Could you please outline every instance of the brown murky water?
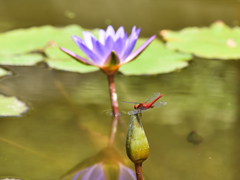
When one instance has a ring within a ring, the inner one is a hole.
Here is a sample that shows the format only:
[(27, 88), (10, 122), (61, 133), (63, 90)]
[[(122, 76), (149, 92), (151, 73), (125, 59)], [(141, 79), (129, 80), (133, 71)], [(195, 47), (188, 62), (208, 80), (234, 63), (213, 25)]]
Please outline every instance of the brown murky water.
[[(239, 112), (240, 100), (239, 90), (240, 63), (236, 61), (226, 61), (208, 60), (195, 58), (188, 67), (180, 71), (156, 76), (124, 76), (118, 73), (115, 78), (120, 108), (123, 112), (133, 108), (127, 104), (121, 104), (120, 101), (143, 101), (156, 91), (164, 94), (163, 101), (168, 102), (166, 106), (148, 111), (143, 114), (142, 120), (150, 145), (150, 157), (142, 166), (147, 180), (238, 180), (240, 176), (239, 170), (240, 166), (240, 145), (239, 141), (240, 131), (240, 116)], [(67, 171), (86, 158), (92, 156), (106, 146), (112, 117), (106, 116), (104, 112), (110, 109), (110, 104), (106, 76), (101, 72), (81, 74), (51, 70), (41, 65), (33, 67), (8, 67), (16, 75), (0, 81), (0, 93), (16, 96), (28, 104), (31, 110), (20, 118), (0, 118), (0, 177), (18, 177), (29, 180), (56, 180)], [(149, 0), (89, 1), (12, 1), (2, 0), (0, 4), (0, 27), (2, 31), (16, 28), (49, 24), (60, 26), (76, 23), (88, 28), (104, 28), (110, 23), (117, 27), (124, 25), (128, 31), (134, 24), (142, 28), (141, 36), (148, 36), (158, 32), (163, 29), (179, 29), (188, 26), (197, 26), (208, 25), (214, 21), (220, 19), (231, 25), (239, 24), (240, 1), (153, 1)], [(125, 115), (117, 133), (116, 146), (122, 155), (125, 156), (125, 138), (126, 130), (130, 117)], [(187, 141), (188, 134), (194, 130), (203, 137), (203, 142), (196, 146)]]

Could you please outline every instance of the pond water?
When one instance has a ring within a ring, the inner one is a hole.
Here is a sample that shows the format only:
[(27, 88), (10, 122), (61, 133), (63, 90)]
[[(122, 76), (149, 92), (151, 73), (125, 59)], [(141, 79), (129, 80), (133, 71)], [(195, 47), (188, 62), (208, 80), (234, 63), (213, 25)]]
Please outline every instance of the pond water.
[[(156, 180), (239, 180), (240, 154), (240, 145), (239, 141), (240, 131), (240, 115), (239, 111), (240, 103), (240, 61), (223, 61), (194, 58), (187, 68), (172, 73), (153, 76), (125, 76), (119, 73), (115, 75), (115, 80), (120, 109), (122, 111), (121, 122), (117, 133), (115, 145), (123, 157), (126, 157), (125, 148), (125, 137), (130, 116), (123, 112), (133, 109), (132, 105), (119, 103), (123, 101), (143, 101), (156, 92), (164, 94), (162, 100), (168, 102), (166, 106), (149, 110), (143, 114), (142, 122), (150, 144), (150, 156), (143, 166), (145, 179)], [(107, 115), (110, 108), (110, 101), (106, 76), (101, 72), (82, 74), (50, 70), (43, 64), (32, 67), (18, 67), (8, 66), (8, 68), (16, 74), (0, 81), (0, 93), (8, 95), (16, 96), (29, 105), (30, 110), (21, 117), (9, 117), (0, 119), (0, 177), (17, 177), (27, 180), (56, 180), (70, 169), (83, 160), (96, 154), (107, 145), (111, 122), (111, 116)], [(237, 25), (239, 21), (239, 1), (191, 1), (185, 0), (179, 1), (135, 0), (107, 1), (60, 1), (52, 0), (45, 3), (41, 1), (12, 1), (2, 0), (0, 4), (0, 31), (30, 26), (50, 24), (59, 26), (76, 23), (88, 28), (104, 28), (110, 23), (117, 27), (124, 25), (128, 31), (134, 24), (142, 28), (141, 36), (149, 36), (163, 29), (178, 29), (187, 26), (207, 26), (214, 21), (220, 19), (231, 25)], [(187, 136), (194, 130), (204, 139), (199, 145), (193, 145), (187, 141)]]
[[(153, 93), (159, 91), (164, 94), (163, 100), (167, 102), (166, 106), (148, 111), (143, 114), (142, 120), (150, 145), (150, 157), (144, 164), (144, 172), (147, 179), (217, 179), (239, 179), (239, 134), (240, 130), (239, 121), (239, 72), (240, 64), (236, 61), (215, 61), (199, 59), (194, 59), (189, 67), (177, 72), (155, 76), (126, 77), (118, 73), (115, 78), (119, 100), (138, 101), (143, 101)], [(1, 118), (0, 145), (0, 161), (1, 165), (0, 175), (9, 175), (31, 179), (58, 179), (61, 175), (86, 158), (92, 156), (106, 146), (110, 129), (111, 119), (105, 111), (109, 110), (110, 104), (106, 76), (101, 72), (81, 74), (50, 70), (42, 66), (33, 67), (8, 67), (17, 75), (1, 81), (0, 88), (2, 93), (19, 97), (28, 104), (31, 110), (20, 118)], [(124, 145), (126, 130), (130, 117), (123, 114), (122, 122), (116, 137), (116, 148), (125, 156), (125, 145)], [(187, 141), (188, 134), (194, 130), (204, 138), (203, 142), (196, 146)], [(120, 110), (124, 112), (133, 109), (131, 105), (120, 103)]]

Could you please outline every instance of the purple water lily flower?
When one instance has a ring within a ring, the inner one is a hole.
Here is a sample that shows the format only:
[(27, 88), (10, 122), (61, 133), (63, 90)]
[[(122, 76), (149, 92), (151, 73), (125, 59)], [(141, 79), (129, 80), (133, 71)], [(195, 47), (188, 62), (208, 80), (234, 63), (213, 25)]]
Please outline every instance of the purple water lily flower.
[(129, 37), (127, 37), (127, 34), (122, 26), (115, 32), (111, 24), (106, 31), (100, 29), (99, 34), (99, 39), (96, 39), (94, 35), (87, 31), (83, 31), (83, 39), (77, 36), (72, 36), (72, 38), (79, 48), (84, 52), (88, 59), (86, 59), (78, 55), (71, 51), (61, 47), (60, 49), (75, 59), (85, 64), (99, 67), (102, 70), (108, 75), (113, 75), (118, 69), (122, 65), (136, 58), (154, 39), (156, 36), (155, 34), (151, 37), (143, 44), (136, 50), (132, 53), (140, 32), (140, 28), (138, 29), (134, 26), (131, 33)]

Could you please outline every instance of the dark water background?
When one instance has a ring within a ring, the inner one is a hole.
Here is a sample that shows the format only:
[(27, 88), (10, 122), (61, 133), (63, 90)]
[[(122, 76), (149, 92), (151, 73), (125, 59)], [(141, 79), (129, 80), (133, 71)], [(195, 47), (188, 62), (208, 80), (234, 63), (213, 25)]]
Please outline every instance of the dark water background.
[[(155, 92), (160, 92), (164, 94), (163, 100), (167, 102), (166, 106), (148, 111), (143, 114), (142, 120), (150, 145), (150, 157), (144, 164), (144, 173), (149, 180), (240, 180), (240, 153), (240, 114), (239, 110), (240, 102), (239, 89), (240, 83), (240, 63), (236, 61), (223, 61), (194, 58), (188, 67), (178, 72), (154, 76), (124, 76), (117, 73), (115, 79), (121, 111), (127, 111), (132, 108), (129, 104), (120, 104), (120, 101), (143, 101)], [(22, 177), (28, 180), (55, 180), (82, 160), (95, 154), (106, 146), (112, 117), (106, 116), (104, 112), (110, 109), (110, 102), (106, 76), (101, 72), (82, 74), (51, 70), (42, 65), (32, 67), (7, 67), (16, 74), (0, 81), (0, 93), (16, 96), (28, 104), (30, 111), (21, 118), (0, 118), (0, 177)], [(145, 0), (97, 0), (72, 1), (60, 0), (38, 1), (16, 0), (0, 0), (0, 30), (4, 31), (12, 29), (50, 24), (56, 26), (62, 26), (75, 23), (87, 28), (106, 28), (109, 23), (116, 28), (123, 25), (129, 33), (134, 24), (142, 28), (141, 36), (148, 36), (159, 33), (161, 29), (169, 29), (178, 30), (187, 26), (207, 26), (217, 20), (222, 20), (230, 26), (238, 25), (240, 18), (240, 1), (227, 0), (197, 1), (183, 0), (179, 1)], [(129, 120), (129, 116), (122, 116), (123, 122), (118, 129), (116, 140), (116, 146), (122, 154), (126, 157), (124, 144), (127, 125)], [(197, 131), (204, 139), (202, 143), (196, 146), (186, 141), (187, 135), (193, 130)]]

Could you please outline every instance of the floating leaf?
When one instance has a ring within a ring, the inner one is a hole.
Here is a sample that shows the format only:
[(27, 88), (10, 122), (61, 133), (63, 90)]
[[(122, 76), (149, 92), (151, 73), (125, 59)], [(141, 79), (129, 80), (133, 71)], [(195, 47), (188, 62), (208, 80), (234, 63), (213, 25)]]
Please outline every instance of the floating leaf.
[[(126, 75), (134, 75), (153, 74), (168, 73), (185, 67), (189, 65), (187, 64), (189, 63), (185, 62), (191, 60), (192, 56), (188, 54), (182, 54), (166, 49), (161, 41), (157, 40), (154, 40), (149, 46), (142, 54), (138, 56), (138, 58), (133, 61), (122, 66), (120, 69), (121, 72)], [(137, 42), (135, 49), (145, 42), (146, 40), (147, 39), (140, 38)]]
[(20, 116), (20, 115), (28, 110), (28, 107), (25, 105), (26, 104), (22, 102), (15, 97), (6, 97), (2, 95), (0, 95), (0, 117), (11, 116)]
[(197, 56), (212, 59), (212, 58), (221, 59), (240, 59), (240, 27), (231, 28), (226, 25), (222, 21), (218, 21), (214, 23), (208, 28), (204, 27), (205, 28), (200, 28), (194, 27), (186, 28), (178, 32), (168, 30), (164, 30), (160, 33), (167, 42), (166, 47), (172, 50), (178, 50), (185, 53), (191, 53)]
[(25, 54), (21, 55), (15, 55), (1, 56), (0, 54), (0, 64), (3, 65), (7, 65), (24, 66), (31, 66), (37, 63), (42, 61), (43, 59), (43, 57), (39, 54)]
[[(70, 25), (63, 28), (58, 28), (50, 26), (34, 27), (27, 29), (19, 29), (0, 34), (0, 64), (9, 65), (33, 65), (39, 62), (44, 60), (43, 54), (29, 54), (33, 51), (38, 51), (43, 53), (47, 56), (46, 61), (48, 65), (52, 68), (68, 71), (79, 72), (83, 73), (90, 72), (98, 70), (98, 68), (89, 66), (85, 66), (77, 62), (59, 50), (59, 47), (62, 46), (68, 48), (73, 51), (78, 53), (81, 56), (86, 57), (85, 55), (78, 47), (71, 38), (72, 35), (77, 35), (82, 37), (83, 28), (77, 25)], [(98, 30), (91, 30), (92, 33), (96, 35), (98, 34)], [(11, 41), (8, 40), (11, 39)]]
[(61, 42), (65, 40), (71, 36), (71, 35), (80, 33), (81, 35), (82, 28), (79, 26), (75, 25), (71, 25), (64, 28), (57, 28), (50, 26), (34, 27), (27, 29), (19, 29), (0, 34), (0, 54), (4, 55), (15, 54), (27, 53), (36, 50), (42, 49), (46, 46), (50, 44), (47, 43), (54, 41)]
[(90, 66), (84, 65), (80, 63), (73, 59), (69, 58), (62, 59), (58, 58), (54, 59), (53, 58), (49, 59), (49, 57), (46, 61), (50, 68), (67, 71), (69, 71), (82, 73), (86, 73), (95, 71), (99, 70), (99, 68), (92, 66)]
[(43, 52), (48, 47), (53, 45), (56, 40), (60, 42), (65, 40), (64, 39), (68, 38), (74, 33), (81, 32), (82, 28), (76, 25), (72, 25), (65, 28), (57, 28), (50, 26), (34, 27), (26, 29), (19, 29), (0, 34), (0, 64), (9, 65), (33, 65), (39, 62), (44, 60), (44, 57), (40, 54), (30, 54), (30, 52), (35, 51)]
[(11, 72), (4, 69), (0, 68), (0, 77), (3, 76), (7, 75), (11, 75), (12, 73)]

